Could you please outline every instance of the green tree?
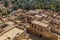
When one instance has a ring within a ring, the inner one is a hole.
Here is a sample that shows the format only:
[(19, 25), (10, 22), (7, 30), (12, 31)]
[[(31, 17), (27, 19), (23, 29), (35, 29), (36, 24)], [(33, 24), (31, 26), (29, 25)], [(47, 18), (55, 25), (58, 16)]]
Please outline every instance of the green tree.
[(6, 16), (11, 12), (5, 9), (3, 9), (1, 13), (2, 15)]
[(4, 6), (7, 7), (9, 6), (9, 2), (6, 0), (4, 0)]

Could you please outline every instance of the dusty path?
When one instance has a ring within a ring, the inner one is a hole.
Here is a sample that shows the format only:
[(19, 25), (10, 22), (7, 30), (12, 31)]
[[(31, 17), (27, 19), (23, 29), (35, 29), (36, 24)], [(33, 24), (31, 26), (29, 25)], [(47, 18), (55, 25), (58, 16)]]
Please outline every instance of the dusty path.
[(33, 40), (45, 40), (41, 38), (36, 36), (37, 35), (34, 35), (30, 34), (30, 39)]

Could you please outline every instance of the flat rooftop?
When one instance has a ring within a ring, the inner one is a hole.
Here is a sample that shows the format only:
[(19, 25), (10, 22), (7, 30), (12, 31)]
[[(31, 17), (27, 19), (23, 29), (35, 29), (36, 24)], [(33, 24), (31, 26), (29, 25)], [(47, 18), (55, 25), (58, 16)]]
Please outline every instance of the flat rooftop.
[(43, 27), (48, 27), (48, 24), (46, 24), (42, 22), (34, 20), (33, 19), (32, 23), (39, 25)]
[(8, 40), (8, 37), (12, 38), (11, 39), (11, 40), (19, 33), (20, 34), (24, 32), (25, 31), (18, 28), (14, 28), (9, 31), (5, 33), (1, 36), (0, 35), (0, 40)]
[(39, 15), (36, 15), (34, 16), (40, 18), (43, 17)]
[(10, 21), (9, 21), (5, 23), (9, 25), (14, 25), (14, 22)]

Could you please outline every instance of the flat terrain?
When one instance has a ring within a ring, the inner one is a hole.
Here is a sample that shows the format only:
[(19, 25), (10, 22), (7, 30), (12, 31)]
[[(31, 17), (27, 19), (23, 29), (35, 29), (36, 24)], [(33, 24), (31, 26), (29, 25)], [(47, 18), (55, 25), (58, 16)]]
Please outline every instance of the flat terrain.
[(30, 35), (30, 39), (33, 40), (46, 40), (44, 39), (43, 39), (35, 35), (31, 34)]

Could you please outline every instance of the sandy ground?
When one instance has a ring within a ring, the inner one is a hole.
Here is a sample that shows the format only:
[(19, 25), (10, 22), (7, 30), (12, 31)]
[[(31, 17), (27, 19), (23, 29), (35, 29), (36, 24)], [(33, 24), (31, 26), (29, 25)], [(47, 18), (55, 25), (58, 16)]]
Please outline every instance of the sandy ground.
[(30, 34), (30, 38), (29, 36), (30, 40), (46, 40), (35, 35)]

